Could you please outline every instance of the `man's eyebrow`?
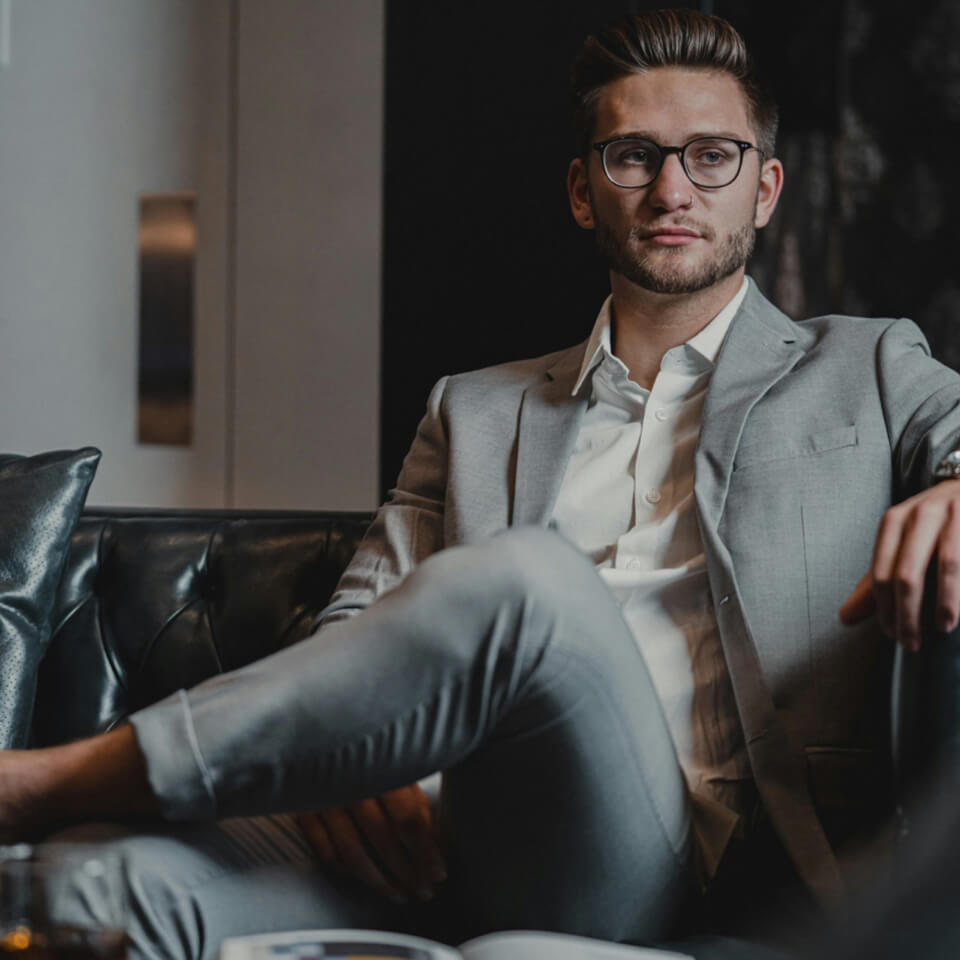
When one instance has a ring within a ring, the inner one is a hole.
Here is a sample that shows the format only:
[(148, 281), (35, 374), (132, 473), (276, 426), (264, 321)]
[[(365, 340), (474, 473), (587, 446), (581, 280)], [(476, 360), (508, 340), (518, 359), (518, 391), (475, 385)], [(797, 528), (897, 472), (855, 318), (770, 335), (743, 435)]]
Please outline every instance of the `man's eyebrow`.
[[(745, 139), (743, 134), (738, 132), (709, 130), (711, 131), (690, 132), (678, 145), (684, 144), (699, 139), (715, 139), (720, 138), (741, 141)], [(668, 144), (654, 132), (639, 130), (629, 130), (622, 132), (614, 132), (602, 138), (596, 142), (618, 139), (630, 138), (648, 140), (663, 146)]]

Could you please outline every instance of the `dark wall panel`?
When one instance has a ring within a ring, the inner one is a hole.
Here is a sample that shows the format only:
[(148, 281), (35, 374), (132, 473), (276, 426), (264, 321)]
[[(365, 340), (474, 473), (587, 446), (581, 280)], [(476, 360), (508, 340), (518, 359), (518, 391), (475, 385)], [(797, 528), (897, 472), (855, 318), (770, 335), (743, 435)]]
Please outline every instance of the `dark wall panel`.
[(592, 238), (575, 227), (566, 204), (565, 179), (573, 143), (566, 100), (569, 63), (589, 30), (638, 5), (630, 2), (531, 0), (464, 4), (430, 0), (393, 0), (387, 4), (387, 58), (381, 475), (384, 491), (393, 484), (433, 383), (441, 375), (546, 352), (585, 338), (607, 289), (606, 272), (593, 250)]

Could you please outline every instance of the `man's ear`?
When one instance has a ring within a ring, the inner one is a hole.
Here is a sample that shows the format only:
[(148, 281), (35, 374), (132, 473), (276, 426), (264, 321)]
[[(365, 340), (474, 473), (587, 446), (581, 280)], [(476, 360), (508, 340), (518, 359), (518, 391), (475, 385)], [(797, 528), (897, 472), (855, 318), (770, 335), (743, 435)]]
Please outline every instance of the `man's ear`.
[(776, 157), (765, 161), (761, 170), (754, 224), (756, 228), (764, 227), (769, 221), (776, 207), (783, 185), (783, 168), (781, 163)]
[(585, 229), (593, 229), (595, 225), (590, 200), (590, 195), (586, 167), (584, 161), (578, 157), (571, 161), (568, 171), (567, 180), (568, 197), (573, 216), (578, 225)]

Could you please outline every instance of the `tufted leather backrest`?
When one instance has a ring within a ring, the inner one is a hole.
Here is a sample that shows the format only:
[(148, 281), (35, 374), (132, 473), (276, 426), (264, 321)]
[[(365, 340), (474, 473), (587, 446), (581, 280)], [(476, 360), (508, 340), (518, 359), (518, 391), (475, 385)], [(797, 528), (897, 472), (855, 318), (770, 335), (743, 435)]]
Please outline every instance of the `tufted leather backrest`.
[(314, 616), (323, 608), (372, 517), (364, 513), (232, 511), (143, 511), (87, 509), (77, 526), (55, 608), (53, 638), (40, 671), (33, 725), (33, 743), (38, 746), (57, 743), (110, 728), (133, 711), (215, 674), (236, 668), (308, 636)]

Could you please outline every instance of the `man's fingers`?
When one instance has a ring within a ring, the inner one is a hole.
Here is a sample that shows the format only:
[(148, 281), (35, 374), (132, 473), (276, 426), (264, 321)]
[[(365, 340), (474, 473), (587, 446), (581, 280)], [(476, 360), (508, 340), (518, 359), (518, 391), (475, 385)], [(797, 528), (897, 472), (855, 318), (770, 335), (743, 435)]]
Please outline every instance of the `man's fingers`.
[(428, 801), (420, 787), (415, 784), (388, 793), (380, 797), (363, 800), (347, 808), (324, 809), (315, 813), (298, 815), (298, 821), (322, 862), (343, 870), (395, 902), (405, 902), (408, 893), (426, 901), (433, 897), (433, 884), (447, 878), (445, 864), (434, 835)]
[(873, 582), (872, 571), (868, 571), (861, 579), (852, 592), (843, 603), (837, 613), (843, 625), (852, 626), (864, 620), (875, 612), (876, 604), (873, 589)]
[(895, 605), (896, 639), (907, 649), (914, 651), (919, 650), (921, 634), (922, 604), (926, 572), (935, 551), (943, 517), (940, 509), (920, 507), (913, 510), (903, 528), (902, 538), (893, 574)]
[(406, 895), (387, 879), (387, 877), (371, 857), (356, 825), (347, 811), (341, 808), (320, 810), (317, 815), (323, 821), (339, 860), (350, 874), (361, 882), (395, 903), (406, 902)]
[(417, 865), (407, 850), (390, 819), (382, 808), (378, 799), (369, 798), (351, 806), (349, 812), (363, 837), (376, 856), (392, 875), (401, 890), (416, 895), (419, 899), (426, 900), (432, 898), (432, 887), (421, 880)]
[(905, 506), (901, 505), (890, 509), (885, 513), (880, 525), (875, 545), (871, 571), (873, 592), (877, 615), (881, 628), (889, 637), (894, 638), (896, 634), (896, 611), (894, 573), (907, 511)]
[(430, 883), (441, 882), (446, 879), (446, 865), (438, 844), (432, 823), (428, 800), (421, 788), (415, 784), (383, 794), (378, 800), (394, 826), (402, 842), (419, 867), (422, 882)]
[[(927, 581), (927, 571), (935, 553), (937, 557), (937, 585), (935, 624), (942, 631), (953, 630), (960, 622), (960, 480), (946, 480), (886, 511), (879, 526), (871, 568), (873, 597), (879, 622), (884, 631), (911, 651), (919, 649), (921, 639), (923, 602)], [(855, 623), (869, 613), (869, 605), (863, 595), (863, 580), (840, 608), (840, 618), (845, 623)]]
[(296, 818), (298, 824), (321, 862), (329, 866), (340, 866), (336, 853), (325, 825), (320, 817), (315, 813), (299, 813)]
[(921, 633), (922, 603), (927, 570), (941, 535), (946, 516), (944, 505), (936, 500), (915, 498), (887, 511), (882, 524), (875, 551), (874, 574), (875, 593), (883, 628), (890, 634), (890, 599), (893, 603), (892, 619), (893, 627), (892, 635), (908, 650), (919, 650)]
[(960, 620), (960, 507), (951, 502), (948, 506), (947, 519), (941, 531), (937, 546), (937, 602), (935, 619), (937, 629), (943, 632), (953, 630)]

